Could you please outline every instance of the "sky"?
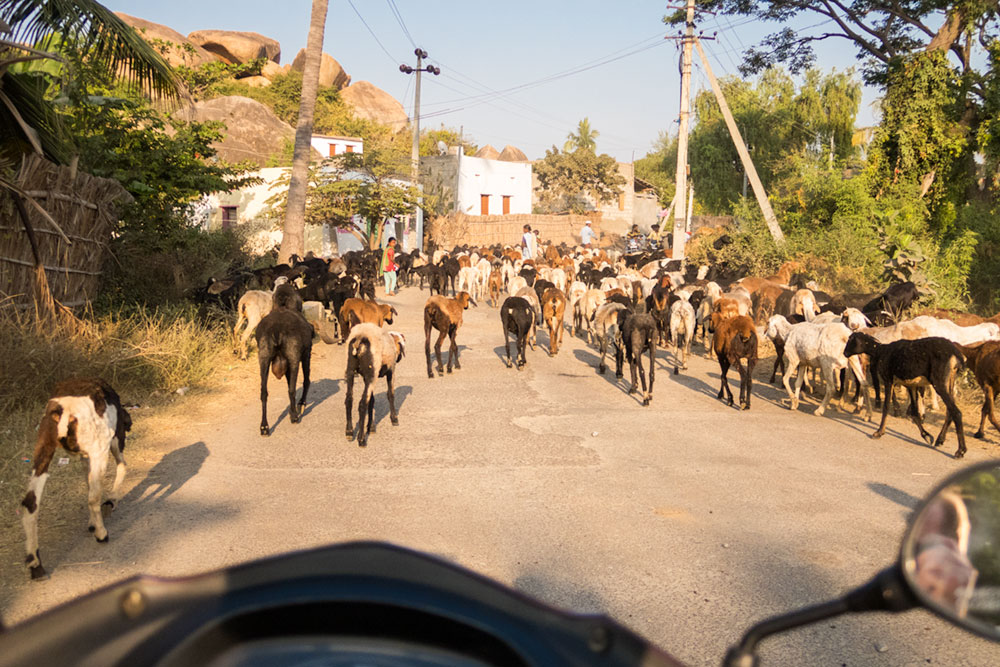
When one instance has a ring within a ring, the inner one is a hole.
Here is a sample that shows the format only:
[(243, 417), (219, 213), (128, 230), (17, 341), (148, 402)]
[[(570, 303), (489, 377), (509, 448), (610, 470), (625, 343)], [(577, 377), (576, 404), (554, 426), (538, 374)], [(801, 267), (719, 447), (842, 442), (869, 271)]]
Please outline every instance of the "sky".
[[(663, 38), (678, 31), (662, 24), (667, 2), (643, 0), (507, 0), (501, 3), (471, 0), (330, 0), (323, 50), (336, 58), (353, 81), (367, 80), (399, 100), (412, 118), (415, 76), (399, 72), (400, 63), (415, 65), (414, 46), (429, 52), (428, 62), (442, 69), (440, 76), (422, 75), (421, 129), (446, 127), (461, 131), (480, 146), (490, 143), (500, 151), (507, 143), (522, 149), (531, 160), (544, 156), (545, 149), (562, 144), (584, 116), (598, 132), (597, 149), (625, 162), (644, 157), (662, 132), (676, 133), (680, 91), (678, 43)], [(185, 35), (204, 28), (258, 32), (281, 42), (281, 63), (290, 63), (306, 41), (311, 8), (310, 0), (199, 0), (103, 0), (109, 8), (169, 26)], [(717, 40), (703, 42), (716, 76), (736, 75), (741, 52), (780, 26), (707, 15), (697, 28), (708, 36), (718, 31)], [(859, 66), (853, 46), (841, 39), (817, 44), (818, 66), (825, 70)], [(857, 126), (873, 125), (878, 91), (865, 88)], [(706, 74), (695, 52), (691, 91), (710, 88)]]

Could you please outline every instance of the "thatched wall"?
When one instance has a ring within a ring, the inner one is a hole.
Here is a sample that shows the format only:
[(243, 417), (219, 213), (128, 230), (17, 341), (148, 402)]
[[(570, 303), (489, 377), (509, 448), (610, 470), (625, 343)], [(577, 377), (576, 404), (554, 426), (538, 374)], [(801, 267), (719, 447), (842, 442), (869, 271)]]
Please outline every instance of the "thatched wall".
[(574, 245), (581, 243), (579, 234), (586, 220), (591, 220), (594, 231), (601, 235), (601, 212), (593, 212), (585, 215), (538, 215), (534, 214), (471, 216), (460, 213), (455, 213), (433, 219), (429, 224), (430, 239), (445, 248), (464, 244), (479, 246), (491, 245), (497, 243), (514, 245), (519, 244), (523, 233), (523, 225), (528, 224), (534, 230), (538, 229), (541, 241)]
[[(130, 196), (117, 181), (79, 173), (74, 175), (69, 167), (56, 165), (32, 154), (23, 160), (16, 182), (24, 192), (49, 213), (58, 225), (58, 229), (29, 202), (24, 201), (53, 298), (67, 306), (83, 305), (96, 295), (102, 264), (116, 219), (113, 203), (117, 200), (129, 200)], [(35, 258), (12, 195), (8, 190), (0, 190), (0, 300), (11, 298), (16, 302), (28, 302), (32, 299), (35, 269)]]

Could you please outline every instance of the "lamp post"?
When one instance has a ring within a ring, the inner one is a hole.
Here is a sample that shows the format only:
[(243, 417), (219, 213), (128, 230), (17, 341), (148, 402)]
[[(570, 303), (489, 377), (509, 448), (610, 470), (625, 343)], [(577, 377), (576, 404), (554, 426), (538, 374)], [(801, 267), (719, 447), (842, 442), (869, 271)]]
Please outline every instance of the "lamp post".
[[(413, 138), (411, 154), (411, 177), (414, 184), (419, 188), (419, 142), (420, 138), (419, 119), (421, 72), (425, 71), (435, 75), (440, 75), (441, 69), (433, 66), (422, 67), (423, 59), (428, 57), (427, 52), (417, 47), (414, 52), (417, 57), (417, 64), (415, 68), (405, 64), (398, 66), (401, 72), (407, 74), (416, 73), (414, 107), (413, 130)], [(417, 238), (416, 247), (423, 250), (423, 230), (422, 197), (419, 197), (415, 208), (415, 231)]]

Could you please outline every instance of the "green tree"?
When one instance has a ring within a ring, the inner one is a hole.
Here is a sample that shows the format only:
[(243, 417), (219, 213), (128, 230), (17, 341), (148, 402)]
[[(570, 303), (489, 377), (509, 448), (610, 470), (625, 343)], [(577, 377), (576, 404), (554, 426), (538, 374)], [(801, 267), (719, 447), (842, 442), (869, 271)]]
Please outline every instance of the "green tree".
[(539, 208), (544, 212), (570, 212), (581, 213), (594, 208), (594, 202), (603, 203), (612, 201), (620, 194), (626, 182), (619, 172), (616, 161), (606, 154), (596, 155), (590, 149), (578, 148), (571, 152), (560, 152), (554, 145), (544, 157), (532, 166), (539, 183)]
[(419, 148), (419, 154), (422, 156), (433, 156), (439, 154), (438, 147), (438, 142), (442, 142), (449, 146), (462, 146), (466, 155), (471, 155), (478, 151), (478, 146), (473, 142), (463, 135), (451, 128), (440, 127), (442, 128), (435, 130), (425, 130), (421, 132)]
[(600, 133), (590, 127), (589, 118), (587, 116), (579, 122), (576, 132), (569, 133), (563, 148), (564, 152), (572, 152), (577, 149), (582, 149), (591, 151), (596, 153), (596, 139)]
[(327, 14), (328, 0), (313, 0), (303, 71), (302, 90), (295, 138), (295, 142), (281, 246), (278, 261), (287, 262), (292, 254), (304, 255), (304, 243), (306, 196), (312, 150), (311, 143), (323, 44), (323, 38)]
[(677, 153), (677, 138), (668, 136), (665, 132), (661, 132), (654, 145), (652, 150), (635, 162), (635, 175), (640, 178), (652, 184), (655, 189), (660, 205), (664, 207), (668, 206), (673, 199), (676, 187), (674, 181), (676, 171)]

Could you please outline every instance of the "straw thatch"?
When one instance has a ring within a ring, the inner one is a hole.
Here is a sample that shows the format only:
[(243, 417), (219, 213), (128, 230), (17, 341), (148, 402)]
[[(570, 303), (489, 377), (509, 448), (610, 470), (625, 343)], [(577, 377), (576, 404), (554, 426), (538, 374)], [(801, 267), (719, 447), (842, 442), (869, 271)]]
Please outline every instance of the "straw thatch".
[(501, 161), (514, 162), (527, 162), (529, 161), (525, 153), (519, 149), (513, 146), (508, 144), (504, 148), (496, 158)]
[(466, 244), (474, 246), (484, 246), (498, 243), (514, 245), (519, 244), (523, 233), (523, 225), (528, 224), (534, 230), (538, 229), (540, 238), (543, 242), (580, 244), (580, 231), (587, 220), (591, 220), (594, 231), (601, 235), (601, 212), (595, 211), (584, 215), (541, 215), (535, 214), (472, 216), (461, 213), (455, 213), (435, 218), (429, 222), (429, 231), (431, 239), (440, 246), (447, 247)]
[(488, 144), (479, 149), (474, 155), (474, 157), (486, 159), (497, 159), (500, 154), (492, 145)]
[[(29, 304), (54, 299), (67, 307), (83, 305), (96, 295), (102, 265), (116, 218), (114, 203), (132, 199), (117, 181), (76, 172), (72, 167), (56, 165), (36, 155), (28, 155), (24, 159), (15, 182), (32, 201), (23, 201), (44, 273), (36, 272), (36, 262), (31, 242), (23, 224), (14, 195), (6, 190), (0, 192), (0, 299)], [(40, 287), (44, 293), (46, 281), (51, 294), (39, 294)], [(39, 211), (39, 207), (48, 212), (48, 217)]]

